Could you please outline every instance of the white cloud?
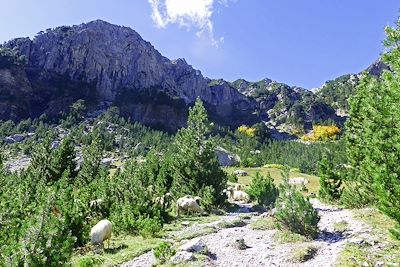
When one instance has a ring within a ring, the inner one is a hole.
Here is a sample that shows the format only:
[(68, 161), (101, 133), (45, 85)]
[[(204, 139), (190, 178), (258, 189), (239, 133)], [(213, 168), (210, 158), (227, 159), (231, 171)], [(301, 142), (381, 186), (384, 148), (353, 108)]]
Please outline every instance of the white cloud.
[(196, 36), (201, 37), (205, 35), (210, 39), (213, 46), (217, 47), (224, 42), (224, 37), (215, 38), (213, 28), (212, 16), (216, 3), (227, 6), (230, 0), (153, 0), (148, 0), (152, 9), (152, 18), (156, 25), (161, 28), (165, 28), (169, 24), (176, 23), (189, 29), (193, 27), (197, 28)]

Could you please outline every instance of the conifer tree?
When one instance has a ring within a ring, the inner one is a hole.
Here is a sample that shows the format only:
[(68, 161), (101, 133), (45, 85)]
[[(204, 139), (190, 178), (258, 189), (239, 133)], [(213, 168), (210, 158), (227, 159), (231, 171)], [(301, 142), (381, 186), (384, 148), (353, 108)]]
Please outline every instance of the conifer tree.
[(320, 188), (319, 193), (319, 197), (326, 200), (331, 201), (340, 199), (342, 189), (341, 188), (342, 182), (341, 177), (335, 167), (333, 161), (331, 153), (325, 153), (322, 159), (319, 163)]
[(384, 43), (388, 49), (382, 58), (389, 67), (391, 71), (384, 71), (380, 78), (364, 77), (361, 82), (356, 95), (350, 103), (351, 107), (350, 113), (351, 119), (347, 125), (348, 131), (347, 135), (348, 157), (352, 170), (352, 174), (346, 184), (346, 189), (342, 197), (345, 203), (360, 205), (371, 203), (377, 203), (380, 209), (398, 222), (396, 228), (392, 230), (393, 235), (400, 239), (400, 122), (400, 46), (400, 19), (396, 28), (386, 27), (387, 38)]
[[(226, 185), (227, 177), (225, 172), (220, 167), (215, 152), (215, 146), (214, 141), (208, 138), (211, 131), (211, 125), (208, 120), (207, 113), (200, 99), (197, 99), (194, 106), (189, 111), (188, 126), (178, 131), (175, 142), (177, 152), (174, 164), (174, 174), (173, 189), (178, 195), (189, 194), (199, 194), (200, 191), (208, 192), (212, 191), (215, 203), (221, 203), (224, 199), (222, 192)], [(215, 190), (203, 190), (206, 186), (210, 186)]]

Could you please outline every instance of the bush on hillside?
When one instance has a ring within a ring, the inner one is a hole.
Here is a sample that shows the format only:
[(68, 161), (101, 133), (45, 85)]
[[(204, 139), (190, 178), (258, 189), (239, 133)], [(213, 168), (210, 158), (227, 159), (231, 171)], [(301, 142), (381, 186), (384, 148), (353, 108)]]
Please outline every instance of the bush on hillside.
[(291, 185), (288, 182), (289, 173), (287, 171), (282, 173), (284, 180), (279, 189), (279, 196), (275, 204), (276, 210), (275, 217), (281, 224), (285, 228), (291, 231), (314, 239), (318, 233), (318, 223), (320, 218), (316, 210), (312, 206), (308, 199), (306, 198)]
[(259, 173), (257, 172), (251, 183), (249, 187), (246, 191), (252, 198), (256, 200), (259, 205), (269, 206), (273, 206), (277, 197), (279, 193), (278, 189), (275, 185), (270, 173), (269, 173), (265, 176), (263, 176)]

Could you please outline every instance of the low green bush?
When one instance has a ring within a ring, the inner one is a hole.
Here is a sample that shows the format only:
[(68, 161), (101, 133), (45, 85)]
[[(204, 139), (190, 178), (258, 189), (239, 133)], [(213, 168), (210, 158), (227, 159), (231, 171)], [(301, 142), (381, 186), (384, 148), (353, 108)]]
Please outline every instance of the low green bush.
[(280, 164), (266, 164), (262, 167), (267, 168), (272, 168), (284, 170), (285, 168), (285, 166)]
[(259, 205), (269, 206), (273, 206), (277, 197), (279, 193), (278, 189), (275, 185), (273, 180), (270, 174), (268, 172), (267, 176), (262, 176), (260, 173), (256, 173), (255, 177), (253, 178), (251, 183), (249, 187), (246, 191), (252, 198), (256, 200)]
[(291, 231), (308, 237), (315, 238), (318, 233), (318, 223), (320, 218), (316, 210), (312, 206), (310, 202), (299, 192), (293, 186), (288, 183), (289, 172), (283, 172), (284, 180), (279, 189), (280, 193), (275, 205), (276, 209), (274, 216), (281, 224), (285, 228)]
[(153, 251), (154, 255), (161, 265), (162, 264), (163, 264), (176, 254), (176, 250), (172, 248), (172, 244), (167, 242), (161, 242)]

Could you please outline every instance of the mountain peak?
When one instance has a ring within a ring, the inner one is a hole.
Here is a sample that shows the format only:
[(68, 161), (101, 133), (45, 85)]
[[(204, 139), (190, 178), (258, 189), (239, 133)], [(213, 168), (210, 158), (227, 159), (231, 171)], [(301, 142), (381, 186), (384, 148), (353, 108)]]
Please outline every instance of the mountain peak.
[[(102, 20), (97, 20), (73, 26), (62, 26), (40, 32), (34, 39), (24, 38), (8, 42), (4, 45), (27, 59), (26, 68), (30, 71), (29, 78), (34, 87), (44, 83), (54, 90), (52, 94), (44, 92), (49, 98), (50, 104), (61, 97), (70, 100), (88, 97), (88, 91), (92, 91), (91, 98), (95, 96), (98, 101), (116, 105), (121, 107), (121, 114), (148, 125), (163, 125), (172, 130), (185, 126), (188, 107), (199, 97), (214, 112), (209, 116), (224, 124), (234, 126), (240, 125), (247, 121), (258, 121), (253, 114), (255, 107), (255, 101), (246, 97), (228, 85), (222, 87), (217, 90), (209, 87), (207, 79), (203, 77), (200, 71), (194, 69), (183, 59), (170, 60), (162, 55), (148, 42), (142, 39), (138, 33), (130, 28), (112, 24)], [(64, 87), (74, 83), (81, 84), (82, 90), (70, 92)], [(59, 88), (52, 83), (56, 78), (61, 80)]]

